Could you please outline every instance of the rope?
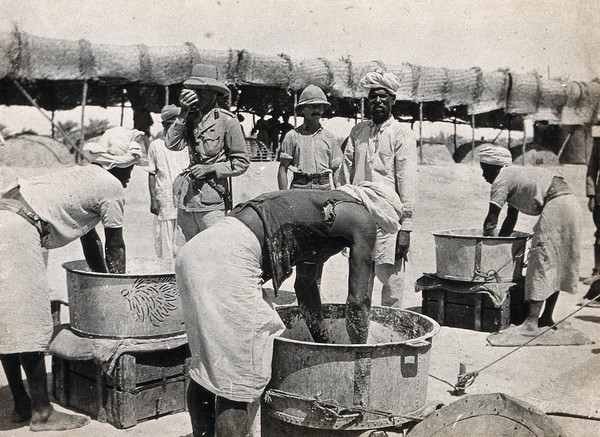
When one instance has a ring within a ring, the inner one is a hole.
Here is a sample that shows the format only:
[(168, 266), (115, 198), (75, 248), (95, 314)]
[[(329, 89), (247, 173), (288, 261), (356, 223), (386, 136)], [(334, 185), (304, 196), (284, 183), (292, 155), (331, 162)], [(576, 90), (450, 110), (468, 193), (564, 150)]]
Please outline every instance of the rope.
[[(476, 269), (474, 271), (474, 275), (477, 277), (482, 277), (485, 282), (490, 282), (494, 281), (497, 282), (501, 282), (501, 279), (499, 273), (502, 270), (516, 259), (525, 257), (525, 252), (515, 255), (515, 256), (508, 261), (497, 270), (492, 269), (486, 272)], [(525, 263), (524, 267), (527, 265)], [(530, 251), (534, 249), (530, 249)]]
[(461, 375), (458, 376), (457, 382), (454, 386), (454, 392), (458, 393), (473, 384), (480, 373), (495, 364), (511, 355), (543, 335), (574, 315), (600, 298), (600, 294), (582, 306), (540, 333), (523, 344), (506, 354), (486, 365), (478, 370)]
[(272, 403), (272, 397), (295, 399), (311, 403), (308, 410), (321, 413), (326, 417), (332, 420), (339, 418), (359, 418), (366, 414), (370, 414), (385, 417), (391, 422), (396, 424), (396, 419), (401, 419), (413, 421), (423, 421), (424, 417), (411, 414), (402, 415), (393, 413), (386, 411), (368, 408), (358, 405), (345, 405), (333, 399), (320, 399), (318, 394), (316, 397), (308, 397), (294, 393), (284, 391), (275, 389), (268, 389), (263, 396), (266, 403)]

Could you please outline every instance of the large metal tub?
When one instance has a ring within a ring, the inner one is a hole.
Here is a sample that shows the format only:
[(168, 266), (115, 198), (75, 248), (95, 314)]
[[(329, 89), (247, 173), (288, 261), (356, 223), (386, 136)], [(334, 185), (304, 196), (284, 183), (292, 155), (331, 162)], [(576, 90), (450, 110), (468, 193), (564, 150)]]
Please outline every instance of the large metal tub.
[(150, 259), (127, 259), (127, 274), (112, 274), (91, 272), (85, 260), (67, 262), (62, 265), (67, 273), (67, 286), (69, 305), (70, 324), (73, 331), (84, 336), (112, 338), (156, 338), (176, 335), (185, 333), (183, 313), (179, 294), (176, 287), (173, 260)]
[(426, 402), (430, 353), (432, 338), (439, 330), (439, 326), (433, 319), (414, 312), (386, 307), (373, 307), (370, 314), (369, 336), (367, 344), (350, 344), (345, 327), (345, 304), (329, 304), (323, 306), (326, 321), (331, 327), (336, 344), (322, 344), (313, 342), (305, 322), (297, 306), (282, 307), (277, 310), (287, 328), (282, 337), (275, 339), (271, 380), (263, 403), (265, 410), (271, 417), (284, 422), (305, 427), (334, 430), (359, 430), (394, 426), (406, 421), (402, 416), (417, 412)]
[(509, 282), (521, 279), (523, 275), (523, 268), (526, 244), (530, 234), (515, 231), (509, 237), (483, 236), (481, 230), (467, 229), (441, 231), (433, 233), (436, 247), (436, 256), (437, 276), (444, 279), (473, 282)]

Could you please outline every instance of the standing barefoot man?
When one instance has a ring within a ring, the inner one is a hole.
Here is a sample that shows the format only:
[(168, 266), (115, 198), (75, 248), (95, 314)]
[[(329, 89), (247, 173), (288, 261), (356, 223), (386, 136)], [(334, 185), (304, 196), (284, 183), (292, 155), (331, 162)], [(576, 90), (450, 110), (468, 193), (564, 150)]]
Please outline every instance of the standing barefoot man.
[[(79, 428), (88, 423), (88, 418), (56, 411), (51, 404), (47, 387), (45, 357), (53, 332), (53, 328), (43, 248), (50, 249), (61, 247), (80, 237), (86, 261), (94, 272), (125, 273), (125, 245), (122, 232), (125, 197), (124, 189), (128, 183), (133, 166), (142, 154), (143, 132), (115, 127), (106, 133), (99, 142), (88, 148), (93, 164), (73, 167), (57, 172), (28, 179), (19, 179), (0, 194), (0, 302), (0, 357), (14, 401), (13, 421), (18, 422), (29, 420), (31, 431), (58, 431)], [(106, 251), (94, 227), (101, 222), (104, 227)], [(29, 388), (29, 395), (24, 388), (20, 367), (24, 369)]]
[[(484, 222), (483, 235), (488, 236), (494, 235), (502, 205), (508, 204), (507, 214), (498, 236), (510, 236), (517, 221), (519, 211), (528, 215), (539, 216), (531, 244), (525, 281), (525, 298), (529, 304), (528, 315), (523, 325), (517, 328), (521, 335), (534, 336), (538, 334), (538, 326), (550, 326), (554, 324), (553, 313), (560, 291), (574, 294), (577, 289), (580, 256), (581, 214), (579, 204), (563, 177), (539, 168), (512, 166), (512, 158), (508, 149), (497, 146), (489, 145), (481, 148), (479, 155), (484, 179), (492, 185), (488, 215)], [(539, 317), (543, 306), (545, 311)]]

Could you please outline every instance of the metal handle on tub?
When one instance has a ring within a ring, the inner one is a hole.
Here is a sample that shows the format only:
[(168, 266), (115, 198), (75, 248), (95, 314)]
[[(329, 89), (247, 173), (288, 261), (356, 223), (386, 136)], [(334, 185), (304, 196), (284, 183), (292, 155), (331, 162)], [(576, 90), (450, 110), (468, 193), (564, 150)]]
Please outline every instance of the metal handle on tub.
[(426, 340), (422, 339), (418, 339), (418, 340), (409, 341), (404, 344), (410, 347), (422, 347), (430, 345), (430, 342)]

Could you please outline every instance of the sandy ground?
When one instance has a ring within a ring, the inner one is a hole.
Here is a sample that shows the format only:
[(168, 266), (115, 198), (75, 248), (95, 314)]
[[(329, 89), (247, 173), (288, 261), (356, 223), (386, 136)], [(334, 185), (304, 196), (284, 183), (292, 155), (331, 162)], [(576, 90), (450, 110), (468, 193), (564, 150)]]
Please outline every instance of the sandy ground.
[[(446, 163), (442, 165), (423, 165), (419, 167), (419, 199), (414, 231), (412, 235), (411, 258), (408, 274), (405, 307), (419, 310), (422, 296), (413, 291), (413, 282), (425, 272), (435, 272), (436, 267), (433, 231), (466, 228), (479, 228), (487, 211), (488, 186), (482, 178), (480, 168), (471, 165)], [(551, 379), (558, 387), (569, 371), (572, 387), (586, 387), (589, 395), (569, 401), (569, 410), (583, 414), (593, 409), (600, 418), (600, 381), (597, 374), (578, 373), (577, 367), (591, 360), (599, 360), (600, 349), (597, 344), (581, 346), (535, 347), (524, 348), (485, 370), (467, 390), (468, 394), (502, 392), (542, 407), (530, 394)], [(449, 394), (450, 384), (455, 384), (460, 363), (466, 363), (469, 370), (479, 369), (514, 349), (490, 347), (485, 340), (488, 334), (443, 326), (433, 341), (427, 399), (450, 403), (457, 399)], [(149, 209), (146, 173), (136, 168), (128, 190), (125, 236), (129, 257), (146, 257), (153, 252), (152, 219)], [(118, 430), (109, 425), (93, 421), (85, 428), (61, 434), (72, 436), (184, 436), (192, 431), (187, 413), (181, 413), (141, 423), (127, 430)], [(584, 194), (585, 166), (563, 166), (559, 169), (567, 178), (579, 197), (584, 217), (584, 235), (581, 248), (582, 258), (580, 272), (582, 276), (588, 275), (592, 268), (593, 225)], [(251, 198), (262, 192), (276, 189), (277, 164), (258, 162), (234, 182), (234, 197), (236, 202)], [(345, 301), (347, 270), (346, 258), (338, 254), (326, 264), (322, 285), (324, 302), (341, 302)], [(60, 263), (84, 257), (77, 242), (51, 252), (48, 271), (53, 297), (66, 297), (65, 275)], [(11, 410), (10, 396), (4, 375), (0, 372), (0, 436), (24, 436), (32, 434), (27, 427), (9, 423), (7, 418)], [(593, 340), (600, 339), (600, 309), (585, 308), (570, 319), (571, 326), (584, 332)], [(588, 436), (599, 435), (598, 421), (552, 416), (569, 436)], [(561, 295), (557, 309), (557, 317), (563, 317), (576, 310), (587, 287), (580, 283), (580, 293), (575, 296)], [(282, 304), (294, 302), (292, 279), (285, 282), (277, 302)], [(0, 173), (0, 185), (16, 173), (31, 174), (31, 169), (20, 170), (4, 167)], [(517, 229), (531, 232), (535, 219), (521, 215)], [(565, 393), (552, 391), (553, 385), (548, 385), (551, 395), (544, 406), (549, 412), (548, 402), (560, 403)], [(48, 432), (35, 435), (54, 436), (60, 433)], [(376, 290), (374, 304), (380, 299)]]

